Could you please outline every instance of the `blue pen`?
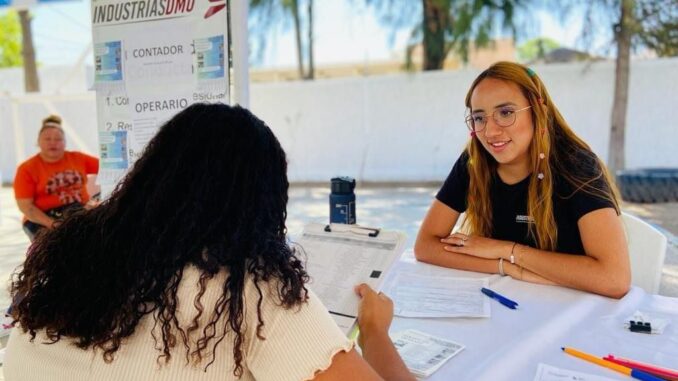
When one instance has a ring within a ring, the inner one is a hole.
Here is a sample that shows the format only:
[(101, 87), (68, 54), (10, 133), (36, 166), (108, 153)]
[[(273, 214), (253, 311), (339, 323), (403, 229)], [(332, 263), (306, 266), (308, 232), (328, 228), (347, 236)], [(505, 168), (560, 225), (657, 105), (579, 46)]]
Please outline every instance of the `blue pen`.
[(505, 306), (511, 309), (515, 309), (518, 305), (518, 303), (499, 294), (489, 289), (483, 287), (481, 290), (482, 293), (496, 300)]

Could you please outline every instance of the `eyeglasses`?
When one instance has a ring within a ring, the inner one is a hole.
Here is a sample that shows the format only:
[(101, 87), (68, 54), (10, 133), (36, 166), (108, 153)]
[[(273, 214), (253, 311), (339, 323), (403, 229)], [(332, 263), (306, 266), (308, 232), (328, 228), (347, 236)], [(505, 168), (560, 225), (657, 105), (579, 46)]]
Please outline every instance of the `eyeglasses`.
[[(493, 120), (501, 127), (510, 127), (516, 122), (516, 113), (526, 110), (533, 106), (528, 106), (514, 111), (513, 107), (502, 107), (494, 111), (492, 115)], [(467, 116), (465, 119), (466, 124), (470, 131), (473, 131), (477, 133), (482, 131), (487, 127), (488, 117), (484, 114), (479, 113)]]

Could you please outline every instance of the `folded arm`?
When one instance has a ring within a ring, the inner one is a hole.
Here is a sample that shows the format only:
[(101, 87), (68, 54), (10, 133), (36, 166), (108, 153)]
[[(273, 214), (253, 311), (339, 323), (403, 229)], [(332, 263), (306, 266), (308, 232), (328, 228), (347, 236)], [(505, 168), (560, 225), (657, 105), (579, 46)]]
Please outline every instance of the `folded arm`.
[(611, 207), (593, 211), (579, 218), (578, 224), (585, 255), (570, 255), (540, 250), (526, 246), (518, 245), (515, 250), (514, 257), (518, 265), (558, 284), (615, 298), (620, 298), (628, 292), (631, 280), (630, 265), (627, 243), (621, 219)]
[(494, 260), (481, 258), (468, 255), (452, 255), (444, 249), (445, 244), (441, 244), (441, 240), (449, 236), (452, 230), (459, 219), (460, 213), (435, 199), (422, 223), (416, 240), (414, 250), (415, 256), (419, 261), (445, 267), (478, 272), (491, 273), (499, 273), (498, 261)]
[[(620, 299), (628, 291), (630, 284), (630, 268), (627, 246), (621, 219), (611, 207), (593, 211), (580, 218), (578, 224), (584, 249), (586, 255), (574, 255), (551, 252), (520, 245), (514, 246), (513, 242), (456, 233), (449, 235), (459, 216), (458, 212), (435, 200), (422, 224), (415, 246), (415, 255), (419, 261), (452, 268), (489, 273), (499, 273), (499, 259), (503, 258), (504, 272), (514, 278), (541, 284), (556, 284)], [(511, 251), (513, 251), (515, 265), (510, 264)]]

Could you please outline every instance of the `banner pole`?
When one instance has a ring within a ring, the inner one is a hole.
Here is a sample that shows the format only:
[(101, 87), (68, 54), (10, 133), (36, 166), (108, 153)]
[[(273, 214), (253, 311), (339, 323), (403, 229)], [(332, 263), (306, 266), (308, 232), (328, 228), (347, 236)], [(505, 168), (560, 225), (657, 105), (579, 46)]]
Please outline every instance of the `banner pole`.
[(230, 0), (231, 7), (229, 9), (232, 49), (232, 76), (233, 89), (232, 104), (238, 104), (249, 109), (249, 60), (248, 37), (248, 17), (249, 5), (247, 0)]

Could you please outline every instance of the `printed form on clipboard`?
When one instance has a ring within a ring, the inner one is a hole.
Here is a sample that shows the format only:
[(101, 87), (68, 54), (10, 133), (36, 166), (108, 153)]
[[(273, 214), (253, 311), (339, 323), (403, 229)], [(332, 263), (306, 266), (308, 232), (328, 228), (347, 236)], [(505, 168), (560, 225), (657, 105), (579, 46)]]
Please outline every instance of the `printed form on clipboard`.
[(385, 278), (386, 273), (405, 250), (406, 236), (402, 233), (353, 225), (312, 223), (305, 226), (304, 230), (298, 243), (307, 257), (306, 269), (311, 279), (309, 283), (310, 287), (323, 303), (346, 336), (350, 334), (356, 322), (359, 302), (359, 298), (354, 291), (354, 286), (361, 283), (366, 283), (374, 289), (379, 290)]

